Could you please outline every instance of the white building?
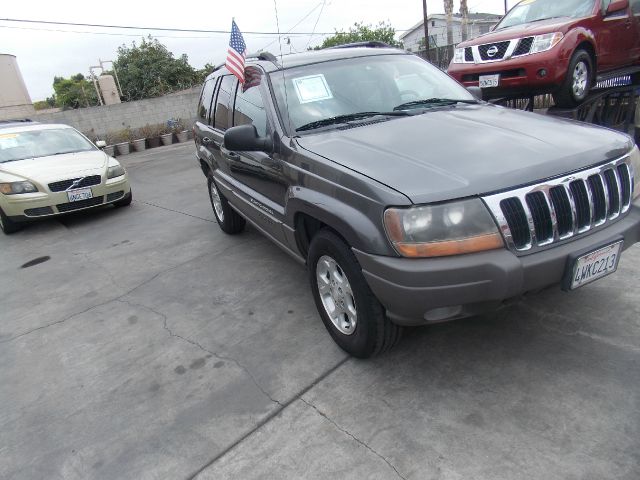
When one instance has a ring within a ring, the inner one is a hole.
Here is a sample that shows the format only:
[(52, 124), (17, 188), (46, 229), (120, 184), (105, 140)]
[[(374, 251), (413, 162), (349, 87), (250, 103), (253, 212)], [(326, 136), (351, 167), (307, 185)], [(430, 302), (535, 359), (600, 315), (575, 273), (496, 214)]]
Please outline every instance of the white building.
[[(483, 13), (469, 13), (467, 23), (467, 39), (471, 39), (488, 32), (493, 25), (497, 24), (502, 17), (499, 15)], [(447, 28), (446, 15), (442, 14), (428, 15), (430, 43), (430, 48), (442, 47), (447, 45)], [(424, 22), (422, 21), (400, 36), (399, 40), (403, 42), (405, 49), (412, 52), (417, 52), (425, 48), (420, 46), (424, 39)], [(452, 18), (453, 45), (457, 44), (463, 41), (462, 30), (462, 18), (459, 14), (455, 14)]]

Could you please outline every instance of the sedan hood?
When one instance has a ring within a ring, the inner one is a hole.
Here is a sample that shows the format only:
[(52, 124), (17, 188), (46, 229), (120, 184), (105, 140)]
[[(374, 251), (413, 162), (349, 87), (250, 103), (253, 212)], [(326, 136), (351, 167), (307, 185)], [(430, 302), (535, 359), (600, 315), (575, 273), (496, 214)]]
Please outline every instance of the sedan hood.
[(97, 150), (90, 151), (55, 155), (51, 156), (32, 158), (22, 160), (0, 163), (0, 172), (4, 172), (45, 184), (53, 181), (73, 178), (97, 173), (102, 174), (106, 168), (109, 157), (101, 151)]
[(485, 104), (434, 110), (416, 116), (394, 118), (380, 123), (354, 128), (317, 133), (297, 138), (298, 144), (303, 148), (369, 177), (405, 195), (414, 203), (427, 203), (479, 195), (507, 189), (575, 171), (626, 154), (633, 147), (628, 136), (599, 127)]

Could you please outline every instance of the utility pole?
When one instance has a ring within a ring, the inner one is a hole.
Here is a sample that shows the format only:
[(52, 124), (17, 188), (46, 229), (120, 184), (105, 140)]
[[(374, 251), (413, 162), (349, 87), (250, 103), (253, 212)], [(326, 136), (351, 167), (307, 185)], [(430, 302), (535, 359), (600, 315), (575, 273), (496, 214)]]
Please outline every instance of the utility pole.
[(507, 0), (504, 0), (504, 7), (505, 15), (507, 14), (508, 10), (507, 4)]
[(423, 0), (423, 10), (424, 24), (425, 46), (425, 58), (430, 61), (429, 54), (429, 41), (428, 24), (427, 5), (427, 1)]

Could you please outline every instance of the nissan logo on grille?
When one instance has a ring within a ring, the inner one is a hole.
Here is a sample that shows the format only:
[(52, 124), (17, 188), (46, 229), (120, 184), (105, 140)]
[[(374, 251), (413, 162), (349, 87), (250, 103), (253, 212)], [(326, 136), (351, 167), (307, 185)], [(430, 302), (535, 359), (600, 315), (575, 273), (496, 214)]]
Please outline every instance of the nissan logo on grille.
[(486, 52), (489, 57), (494, 57), (498, 52), (498, 48), (496, 45), (492, 45)]

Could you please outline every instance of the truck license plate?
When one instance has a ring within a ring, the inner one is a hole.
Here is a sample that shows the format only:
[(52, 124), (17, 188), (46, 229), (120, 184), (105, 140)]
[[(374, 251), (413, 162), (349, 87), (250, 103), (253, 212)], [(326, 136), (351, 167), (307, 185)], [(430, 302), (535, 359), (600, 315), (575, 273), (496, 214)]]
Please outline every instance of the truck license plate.
[(92, 192), (91, 188), (83, 188), (85, 189), (80, 189), (68, 191), (68, 196), (69, 202), (74, 202), (93, 198), (92, 197)]
[(499, 79), (500, 75), (499, 74), (495, 74), (493, 75), (483, 75), (479, 76), (479, 87), (481, 88), (485, 88), (498, 87), (499, 85)]
[(615, 272), (619, 263), (620, 252), (623, 242), (620, 241), (581, 256), (575, 262), (573, 268), (573, 272), (570, 289), (573, 290), (605, 276)]

